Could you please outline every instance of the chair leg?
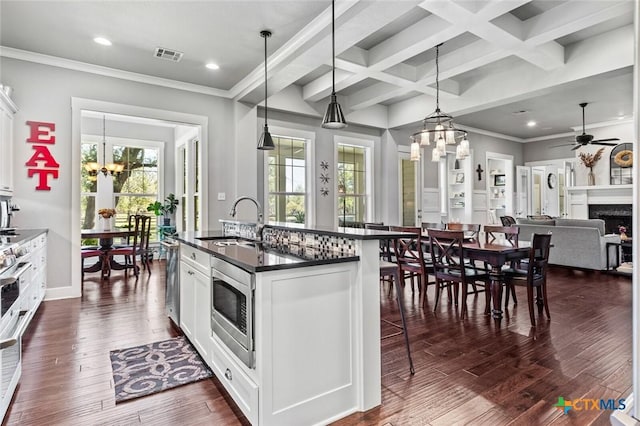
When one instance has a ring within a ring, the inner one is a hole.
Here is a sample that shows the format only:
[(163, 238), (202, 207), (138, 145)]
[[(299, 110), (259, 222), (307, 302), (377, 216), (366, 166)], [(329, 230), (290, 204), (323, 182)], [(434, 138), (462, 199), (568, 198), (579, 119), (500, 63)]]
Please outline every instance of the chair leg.
[(440, 297), (441, 289), (441, 283), (439, 279), (437, 277), (436, 280), (435, 285), (436, 291), (436, 293), (434, 307), (434, 312), (437, 308)]
[(455, 282), (450, 284), (454, 285), (454, 302), (455, 306), (458, 306), (459, 290), (459, 283)]
[(532, 326), (536, 325), (535, 321), (535, 317), (533, 305), (533, 288), (531, 285), (527, 285), (527, 294), (528, 304), (531, 322)]
[(550, 315), (548, 301), (547, 294), (546, 277), (544, 277), (542, 284), (542, 294), (545, 311), (547, 318), (550, 319)]
[(510, 287), (510, 291), (512, 296), (514, 305), (517, 305), (517, 300), (515, 288), (515, 285), (511, 284), (508, 286)]
[(391, 279), (395, 283), (396, 293), (396, 297), (401, 318), (402, 325), (407, 354), (409, 360), (410, 372), (411, 375), (415, 375), (415, 371), (411, 355), (410, 347), (404, 309), (403, 296), (402, 290), (399, 284), (399, 276), (398, 279)]
[[(462, 295), (461, 302), (462, 306), (461, 311), (461, 318), (463, 319), (466, 317), (467, 313), (467, 295), (468, 293), (467, 288), (468, 284), (464, 282), (460, 283), (460, 284), (462, 288)], [(475, 288), (475, 283), (472, 283), (472, 288), (476, 289)], [(456, 286), (457, 288), (457, 283)]]

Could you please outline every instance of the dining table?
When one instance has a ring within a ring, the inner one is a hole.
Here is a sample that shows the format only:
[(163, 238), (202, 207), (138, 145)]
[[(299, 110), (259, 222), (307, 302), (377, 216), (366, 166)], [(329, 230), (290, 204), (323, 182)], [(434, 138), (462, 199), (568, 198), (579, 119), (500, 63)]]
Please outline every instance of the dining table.
[(111, 270), (119, 270), (126, 269), (127, 265), (122, 264), (116, 261), (110, 254), (110, 252), (113, 248), (113, 244), (114, 238), (127, 238), (134, 235), (136, 232), (126, 229), (102, 230), (90, 229), (83, 229), (81, 232), (81, 239), (99, 239), (99, 245), (98, 249), (102, 252), (102, 256), (98, 256), (98, 261), (94, 264), (87, 267), (83, 267), (84, 272), (95, 272), (102, 271), (102, 277), (104, 278), (109, 277)]
[(468, 241), (463, 242), (464, 253), (465, 257), (473, 261), (480, 261), (490, 266), (490, 289), (493, 307), (491, 311), (493, 318), (498, 319), (502, 318), (503, 313), (502, 308), (502, 291), (505, 278), (502, 268), (505, 264), (528, 258), (530, 251), (530, 242), (524, 241), (520, 241), (516, 244), (512, 244), (509, 240), (503, 239), (497, 239), (489, 243), (480, 240)]

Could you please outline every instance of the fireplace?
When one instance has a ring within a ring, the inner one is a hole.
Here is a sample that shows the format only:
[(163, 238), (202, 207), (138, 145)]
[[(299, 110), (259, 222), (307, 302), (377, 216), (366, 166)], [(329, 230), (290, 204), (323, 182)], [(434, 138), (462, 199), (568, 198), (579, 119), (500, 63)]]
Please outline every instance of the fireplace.
[(610, 204), (606, 205), (596, 204), (589, 204), (589, 219), (603, 219), (605, 223), (605, 233), (607, 234), (618, 233), (618, 227), (622, 225), (626, 227), (627, 231), (627, 235), (631, 236), (632, 228), (632, 204)]

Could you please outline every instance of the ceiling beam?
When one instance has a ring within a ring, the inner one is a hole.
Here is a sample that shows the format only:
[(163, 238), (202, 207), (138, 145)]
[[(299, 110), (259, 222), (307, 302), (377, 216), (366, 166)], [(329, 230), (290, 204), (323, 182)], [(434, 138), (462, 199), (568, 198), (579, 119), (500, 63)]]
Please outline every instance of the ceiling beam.
[[(632, 67), (634, 63), (633, 47), (634, 41), (633, 24), (622, 28), (598, 35), (574, 44), (567, 56), (567, 61), (562, 68), (549, 72), (521, 63), (479, 76), (472, 86), (465, 91), (464, 96), (448, 100), (444, 109), (449, 113), (455, 115), (466, 114), (547, 93), (560, 86), (574, 83), (578, 84), (583, 79)], [(394, 128), (419, 122), (430, 108), (425, 108), (425, 105), (434, 105), (434, 100), (427, 96), (419, 96), (389, 106), (389, 127)]]

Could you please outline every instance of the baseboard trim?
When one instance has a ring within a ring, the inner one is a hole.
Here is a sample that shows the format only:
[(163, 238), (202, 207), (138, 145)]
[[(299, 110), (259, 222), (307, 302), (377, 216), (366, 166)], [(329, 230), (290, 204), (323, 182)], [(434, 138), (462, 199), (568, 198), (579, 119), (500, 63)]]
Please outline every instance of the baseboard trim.
[(71, 298), (76, 298), (81, 296), (79, 289), (75, 289), (71, 286), (64, 286), (66, 287), (47, 288), (45, 294), (45, 301), (54, 300), (66, 299)]

